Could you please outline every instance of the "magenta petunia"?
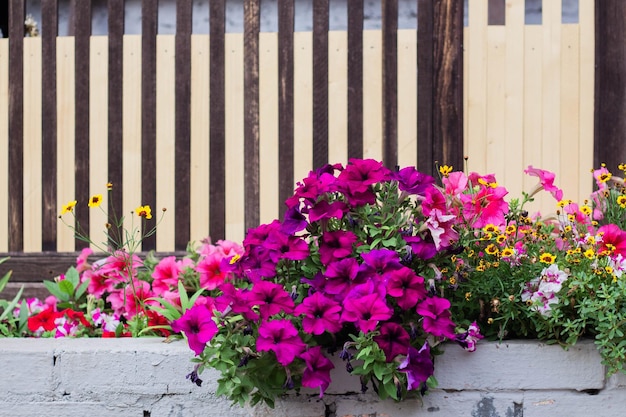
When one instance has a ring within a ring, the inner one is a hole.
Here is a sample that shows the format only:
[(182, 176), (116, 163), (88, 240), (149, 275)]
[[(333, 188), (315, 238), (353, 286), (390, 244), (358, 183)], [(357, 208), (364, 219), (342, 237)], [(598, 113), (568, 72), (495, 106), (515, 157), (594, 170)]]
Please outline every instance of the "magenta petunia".
[(304, 360), (306, 365), (302, 378), (302, 386), (320, 389), (320, 399), (323, 395), (330, 384), (331, 380), (330, 372), (334, 367), (331, 361), (326, 357), (323, 354), (320, 346), (316, 346), (299, 355)]
[(409, 347), (407, 355), (405, 359), (398, 367), (399, 371), (407, 373), (408, 390), (414, 390), (421, 389), (428, 379), (434, 372), (434, 365), (430, 353), (430, 347), (426, 341), (419, 351), (413, 347)]
[(287, 366), (305, 349), (306, 345), (301, 339), (296, 328), (289, 320), (284, 319), (269, 321), (263, 321), (259, 327), (259, 334), (256, 344), (257, 351), (274, 351), (278, 362), (283, 366)]
[(377, 294), (369, 294), (359, 298), (350, 298), (345, 301), (342, 317), (342, 322), (354, 323), (362, 332), (367, 333), (375, 329), (379, 321), (387, 320), (391, 317), (393, 312), (386, 303), (384, 299)]
[(382, 162), (371, 159), (350, 159), (349, 163), (337, 178), (337, 183), (341, 185), (342, 189), (348, 190), (350, 194), (357, 193), (362, 193), (368, 190), (369, 186), (373, 184), (385, 181), (389, 181), (391, 177), (391, 171), (384, 166)]
[(190, 309), (185, 312), (181, 318), (174, 320), (171, 324), (172, 330), (176, 332), (184, 332), (187, 338), (190, 348), (194, 351), (196, 355), (200, 355), (203, 351), (206, 345), (214, 336), (218, 331), (217, 325), (213, 320), (213, 312), (205, 305), (196, 304)]
[(303, 330), (307, 333), (316, 335), (320, 335), (327, 331), (330, 333), (337, 333), (341, 328), (340, 319), (341, 307), (338, 302), (324, 296), (323, 294), (317, 292), (305, 298), (295, 309), (294, 312), (297, 315), (304, 315), (302, 322)]
[(373, 339), (383, 351), (385, 354), (386, 360), (388, 363), (393, 361), (398, 355), (406, 355), (410, 344), (410, 337), (408, 333), (400, 324), (392, 322), (388, 322), (381, 325), (380, 334), (374, 337)]
[(224, 283), (218, 287), (222, 294), (215, 298), (215, 309), (223, 314), (231, 311), (235, 314), (241, 314), (248, 320), (258, 320), (258, 314), (253, 311), (249, 302), (250, 291), (247, 289), (241, 289), (237, 288), (231, 283)]
[(471, 226), (475, 228), (481, 228), (489, 224), (499, 226), (505, 224), (505, 216), (509, 210), (509, 204), (503, 199), (509, 192), (503, 187), (499, 187), (481, 186), (478, 191), (472, 194), (463, 194), (461, 198), (463, 205), (463, 214), (466, 220), (470, 222)]
[(402, 169), (397, 172), (392, 173), (392, 178), (398, 181), (398, 188), (402, 191), (404, 191), (410, 194), (423, 195), (426, 189), (432, 187), (435, 181), (435, 178), (429, 175), (419, 172), (413, 165)]
[(395, 251), (387, 249), (375, 249), (360, 255), (363, 259), (363, 263), (361, 266), (361, 272), (365, 274), (365, 276), (370, 277), (373, 275), (377, 275), (384, 280), (386, 280), (387, 275), (392, 272), (401, 268), (402, 268), (398, 255)]
[(293, 300), (288, 292), (281, 285), (266, 281), (257, 281), (248, 294), (248, 302), (250, 306), (258, 306), (261, 319), (266, 319), (273, 315), (283, 312), (289, 314), (293, 312), (294, 306)]
[(451, 319), (451, 314), (449, 310), (450, 306), (450, 301), (444, 298), (436, 297), (429, 297), (422, 301), (417, 305), (416, 312), (423, 317), (422, 323), (424, 331), (440, 338), (441, 336), (453, 339), (456, 336), (454, 331), (455, 325)]
[(353, 246), (357, 242), (357, 237), (354, 233), (347, 231), (339, 230), (337, 231), (327, 232), (322, 235), (319, 245), (320, 261), (325, 265), (344, 258), (352, 254)]
[(396, 299), (398, 306), (404, 310), (407, 310), (413, 307), (420, 301), (426, 297), (426, 291), (424, 287), (424, 279), (416, 274), (412, 269), (405, 267), (393, 272), (390, 274), (387, 286), (387, 294)]
[(298, 260), (306, 259), (309, 255), (309, 247), (306, 241), (300, 237), (286, 234), (279, 230), (275, 230), (270, 233), (263, 247), (269, 250), (269, 257), (274, 263), (278, 263), (281, 259)]
[(346, 258), (341, 260), (329, 263), (325, 273), (326, 280), (324, 287), (325, 293), (332, 295), (339, 299), (343, 299), (350, 289), (353, 284), (356, 283), (357, 275), (359, 271), (359, 266), (357, 260), (354, 258)]
[(309, 209), (308, 213), (310, 222), (315, 222), (320, 220), (334, 218), (341, 219), (348, 210), (348, 206), (343, 202), (337, 201), (330, 203), (326, 200), (322, 200)]
[(597, 235), (601, 237), (598, 248), (598, 253), (605, 253), (614, 256), (621, 255), (622, 257), (626, 257), (626, 231), (621, 230), (616, 224), (608, 224), (598, 228)]

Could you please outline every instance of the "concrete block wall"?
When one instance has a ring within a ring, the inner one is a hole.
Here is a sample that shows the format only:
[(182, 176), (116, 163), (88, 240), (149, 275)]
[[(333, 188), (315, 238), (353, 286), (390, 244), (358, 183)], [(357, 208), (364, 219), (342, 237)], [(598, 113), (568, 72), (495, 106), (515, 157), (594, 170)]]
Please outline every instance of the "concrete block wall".
[(0, 416), (120, 416), (159, 417), (164, 416), (247, 417), (415, 417), (419, 416), (530, 417), (566, 415), (570, 417), (598, 415), (604, 417), (623, 416), (626, 408), (626, 377), (618, 374), (607, 379), (595, 347), (591, 342), (582, 343), (566, 351), (558, 346), (550, 346), (534, 341), (515, 341), (503, 343), (480, 343), (477, 352), (468, 353), (453, 345), (446, 346), (446, 353), (436, 359), (436, 376), (440, 387), (430, 392), (422, 401), (379, 401), (372, 393), (360, 394), (358, 379), (347, 374), (339, 360), (333, 374), (333, 383), (322, 400), (314, 391), (287, 397), (277, 402), (275, 410), (264, 407), (247, 408), (231, 407), (227, 399), (215, 396), (217, 372), (206, 371), (202, 374), (203, 386), (198, 387), (184, 378), (193, 368), (189, 360), (193, 355), (184, 342), (163, 343), (163, 338), (134, 339), (0, 339)]

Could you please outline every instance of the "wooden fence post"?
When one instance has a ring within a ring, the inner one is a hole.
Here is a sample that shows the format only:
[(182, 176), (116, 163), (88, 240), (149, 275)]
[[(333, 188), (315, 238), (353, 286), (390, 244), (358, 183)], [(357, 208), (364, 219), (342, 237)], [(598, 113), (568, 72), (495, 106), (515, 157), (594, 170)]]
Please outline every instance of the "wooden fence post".
[(594, 167), (598, 167), (604, 162), (609, 170), (615, 171), (619, 163), (626, 163), (626, 147), (623, 142), (626, 137), (626, 25), (624, 19), (626, 15), (626, 3), (622, 0), (595, 0), (595, 69), (594, 140)]
[(463, 0), (418, 0), (418, 164), (418, 170), (435, 176), (437, 163), (450, 165), (462, 170), (463, 163)]

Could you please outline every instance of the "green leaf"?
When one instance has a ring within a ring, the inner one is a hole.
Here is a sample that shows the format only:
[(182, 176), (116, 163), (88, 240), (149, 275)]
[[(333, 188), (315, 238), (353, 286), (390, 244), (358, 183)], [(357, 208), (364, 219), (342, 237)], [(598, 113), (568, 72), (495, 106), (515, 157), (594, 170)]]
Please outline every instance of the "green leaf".
[[(9, 280), (11, 276), (12, 272), (13, 271), (8, 271), (0, 280), (0, 292), (2, 292)], [(6, 259), (8, 258), (3, 258)]]
[(21, 298), (24, 287), (23, 284), (20, 289), (16, 295), (13, 299), (6, 307), (3, 312), (0, 316), (0, 321), (1, 321), (5, 320), (8, 316), (9, 314), (13, 314), (13, 310), (14, 310), (18, 303), (20, 298)]
[(183, 313), (187, 310), (193, 307), (189, 305), (189, 299), (186, 290), (182, 281), (178, 281), (178, 290), (179, 294)]
[(54, 282), (50, 281), (43, 281), (44, 285), (51, 294), (53, 295), (58, 299), (62, 301), (68, 301), (70, 296), (66, 293), (60, 290), (58, 284)]
[(78, 299), (80, 299), (83, 294), (84, 294), (88, 287), (90, 282), (90, 279), (88, 279), (80, 285), (76, 290), (75, 298)]
[(71, 297), (74, 293), (75, 288), (71, 281), (66, 280), (62, 280), (58, 282), (58, 288), (64, 293), (65, 293)]
[(70, 267), (66, 272), (64, 281), (69, 281), (72, 285), (73, 283), (73, 288), (76, 288), (79, 284), (80, 279), (79, 274), (75, 267)]

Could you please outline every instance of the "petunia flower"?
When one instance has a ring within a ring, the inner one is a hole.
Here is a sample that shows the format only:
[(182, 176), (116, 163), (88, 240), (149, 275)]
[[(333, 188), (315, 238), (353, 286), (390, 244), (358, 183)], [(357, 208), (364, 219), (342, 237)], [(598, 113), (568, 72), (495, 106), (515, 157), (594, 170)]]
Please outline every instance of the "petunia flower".
[(327, 331), (330, 333), (337, 333), (341, 328), (340, 319), (341, 307), (339, 303), (325, 296), (321, 292), (316, 292), (304, 299), (294, 310), (294, 314), (299, 315), (305, 315), (302, 322), (303, 330), (307, 333), (316, 335), (320, 335)]
[(266, 319), (273, 315), (283, 312), (287, 314), (292, 314), (294, 307), (294, 303), (288, 292), (281, 285), (266, 281), (258, 281), (249, 292), (247, 300), (250, 306), (259, 306), (259, 311), (261, 319)]
[(266, 321), (261, 322), (258, 331), (259, 335), (256, 344), (257, 351), (274, 351), (277, 361), (284, 366), (288, 366), (305, 349), (306, 345), (299, 336), (297, 330), (289, 320), (285, 319)]
[(194, 351), (197, 356), (203, 352), (206, 345), (214, 336), (218, 332), (218, 328), (216, 324), (213, 320), (213, 312), (205, 305), (199, 305), (197, 304), (185, 312), (182, 317), (176, 320), (172, 321), (171, 325), (173, 332), (183, 332), (187, 338), (190, 348)]
[(407, 355), (405, 359), (398, 367), (399, 371), (407, 373), (408, 390), (412, 390), (421, 389), (428, 379), (434, 372), (434, 365), (430, 353), (430, 347), (426, 341), (419, 351), (413, 347), (409, 347)]
[(330, 384), (331, 380), (330, 372), (334, 367), (331, 361), (323, 355), (320, 346), (316, 346), (299, 355), (304, 360), (306, 365), (302, 378), (302, 386), (313, 388), (319, 387), (320, 391), (320, 398), (322, 398), (325, 391)]
[(382, 298), (377, 294), (370, 294), (360, 298), (350, 298), (345, 301), (344, 308), (342, 315), (342, 321), (353, 323), (363, 332), (367, 333), (375, 329), (379, 321), (387, 320), (391, 317), (393, 312)]
[(387, 287), (387, 294), (395, 298), (400, 308), (407, 310), (415, 306), (420, 301), (426, 297), (426, 291), (424, 287), (424, 278), (417, 275), (412, 269), (405, 267), (403, 268), (392, 272), (389, 276)]
[(400, 324), (392, 322), (388, 322), (381, 325), (381, 326), (379, 335), (374, 337), (373, 339), (383, 351), (385, 354), (386, 360), (388, 363), (393, 361), (398, 355), (406, 355), (410, 344), (410, 338), (409, 334)]
[(451, 319), (451, 314), (449, 310), (450, 306), (450, 301), (444, 298), (437, 297), (433, 296), (425, 299), (417, 305), (416, 312), (423, 317), (422, 324), (424, 331), (433, 335), (441, 337), (454, 338), (455, 336), (454, 330), (455, 326)]
[(320, 240), (319, 252), (321, 262), (326, 265), (334, 261), (340, 260), (352, 254), (352, 245), (357, 242), (357, 237), (354, 233), (347, 231), (339, 230), (337, 231), (328, 232), (323, 234)]
[(435, 181), (434, 177), (420, 172), (413, 166), (409, 166), (402, 169), (397, 172), (392, 172), (392, 178), (397, 181), (399, 190), (404, 191), (407, 193), (417, 195), (423, 195), (426, 189), (432, 187)]
[(458, 239), (458, 233), (453, 227), (457, 220), (456, 216), (451, 214), (445, 215), (438, 208), (431, 211), (429, 216), (425, 223), (432, 237), (436, 249), (439, 250), (451, 246), (452, 242)]
[(538, 177), (540, 182), (536, 188), (528, 195), (532, 196), (542, 189), (551, 193), (554, 198), (558, 201), (562, 200), (563, 196), (563, 191), (554, 185), (555, 174), (549, 171), (537, 168), (533, 168), (530, 164), (527, 169), (523, 172), (532, 176)]

